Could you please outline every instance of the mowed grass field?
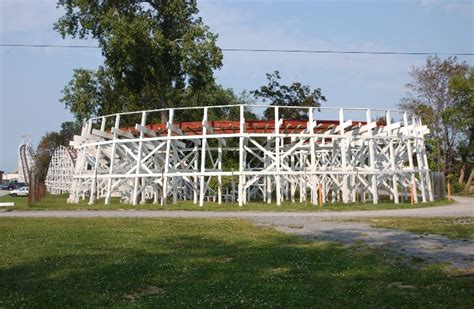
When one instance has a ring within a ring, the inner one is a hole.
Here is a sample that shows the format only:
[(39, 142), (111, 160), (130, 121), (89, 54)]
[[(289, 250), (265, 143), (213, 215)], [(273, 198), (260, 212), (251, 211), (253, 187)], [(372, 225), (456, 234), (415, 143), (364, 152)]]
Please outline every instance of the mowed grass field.
[(428, 268), (404, 264), (399, 260), (361, 245), (343, 246), (335, 243), (315, 242), (284, 234), (268, 228), (257, 227), (247, 221), (231, 219), (204, 219), (85, 218), (81, 219), (13, 218), (0, 218), (0, 307), (159, 307), (381, 307), (472, 308), (474, 301), (474, 286), (472, 277), (444, 273), (437, 264)]
[(284, 202), (278, 207), (275, 202), (270, 204), (259, 202), (251, 202), (240, 208), (237, 203), (224, 203), (220, 205), (213, 202), (206, 202), (202, 208), (192, 202), (184, 201), (180, 201), (175, 205), (170, 202), (164, 206), (148, 203), (138, 205), (122, 204), (116, 198), (112, 200), (111, 204), (105, 206), (102, 198), (92, 205), (88, 205), (88, 200), (81, 201), (79, 204), (70, 204), (66, 203), (67, 195), (52, 195), (48, 194), (40, 201), (31, 206), (27, 206), (27, 197), (14, 197), (6, 196), (0, 197), (0, 202), (14, 202), (16, 206), (7, 208), (6, 210), (110, 210), (125, 209), (148, 210), (182, 210), (205, 211), (307, 211), (342, 211), (365, 210), (398, 209), (430, 207), (448, 205), (454, 203), (447, 200), (441, 200), (433, 202), (413, 204), (405, 203), (395, 204), (388, 201), (383, 201), (376, 205), (369, 203), (352, 203), (348, 204), (338, 203), (328, 203), (321, 206), (313, 205), (310, 203), (300, 203), (298, 200), (296, 203)]

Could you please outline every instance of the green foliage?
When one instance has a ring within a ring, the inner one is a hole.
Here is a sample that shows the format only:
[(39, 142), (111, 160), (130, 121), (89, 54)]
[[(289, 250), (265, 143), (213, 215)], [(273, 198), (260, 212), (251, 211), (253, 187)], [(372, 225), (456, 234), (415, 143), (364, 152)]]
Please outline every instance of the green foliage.
[[(254, 100), (245, 91), (238, 95), (237, 96), (231, 88), (224, 88), (220, 85), (212, 85), (201, 91), (188, 91), (186, 94), (184, 99), (189, 107), (198, 106), (216, 106), (237, 105), (241, 104), (250, 105), (254, 104)], [(219, 108), (212, 108), (208, 109), (208, 120), (239, 120), (240, 116), (240, 111), (239, 107), (221, 107)], [(201, 121), (203, 116), (202, 114), (203, 110), (187, 109), (178, 111), (175, 114), (175, 121)], [(247, 108), (245, 113), (246, 119), (255, 119), (256, 115)]]
[(244, 220), (214, 219), (156, 219), (134, 218), (111, 219), (101, 218), (76, 219), (72, 218), (1, 218), (0, 232), (3, 236), (0, 257), (0, 307), (16, 307), (72, 307), (76, 308), (91, 307), (181, 308), (188, 307), (280, 307), (289, 308), (334, 307), (348, 308), (383, 307), (397, 308), (420, 307), (468, 308), (472, 306), (474, 292), (468, 278), (458, 278), (443, 273), (440, 267), (422, 268), (408, 265), (385, 253), (356, 245), (349, 247), (334, 243), (312, 241), (281, 233), (269, 228), (262, 228)]
[(464, 189), (464, 185), (461, 183), (459, 183), (458, 179), (454, 178), (456, 177), (451, 177), (451, 179), (450, 181), (452, 193), (459, 193), (463, 191)]
[(195, 1), (172, 0), (166, 1), (107, 1), (85, 0), (81, 1), (59, 0), (58, 6), (64, 8), (66, 13), (53, 26), (63, 37), (70, 36), (74, 38), (97, 40), (106, 62), (94, 72), (82, 69), (76, 70), (73, 79), (65, 88), (62, 102), (80, 119), (100, 114), (139, 110), (176, 107), (188, 104), (184, 99), (189, 95), (200, 93), (214, 85), (213, 70), (218, 69), (222, 66), (222, 52), (216, 45), (217, 35), (213, 34), (197, 15), (198, 11)]
[(414, 67), (410, 74), (413, 80), (405, 86), (409, 91), (406, 97), (402, 99), (400, 105), (401, 109), (407, 110), (416, 114), (422, 118), (423, 123), (429, 127), (431, 135), (427, 142), (429, 145), (429, 153), (430, 166), (434, 166), (436, 170), (442, 171), (448, 174), (457, 172), (453, 163), (459, 143), (466, 138), (462, 118), (465, 111), (459, 103), (459, 100), (451, 88), (453, 78), (457, 76), (463, 76), (472, 69), (464, 62), (458, 62), (456, 58), (450, 57), (446, 59), (441, 59), (438, 57), (428, 57), (424, 66), (418, 67)]
[(74, 72), (73, 78), (65, 87), (62, 92), (63, 96), (60, 100), (75, 116), (78, 121), (81, 122), (96, 115), (100, 114), (101, 101), (100, 99), (101, 95), (98, 88), (99, 85), (97, 77), (95, 72), (91, 70), (79, 69), (75, 69)]
[(451, 78), (449, 85), (449, 92), (454, 102), (454, 106), (449, 111), (449, 115), (447, 115), (447, 120), (463, 133), (464, 138), (460, 139), (457, 148), (457, 161), (462, 167), (470, 165), (472, 169), (472, 163), (474, 163), (474, 69), (472, 68), (465, 74), (456, 75)]
[[(275, 71), (272, 73), (267, 73), (266, 76), (269, 84), (259, 87), (261, 88), (251, 92), (257, 98), (261, 98), (265, 102), (270, 102), (270, 105), (302, 107), (320, 107), (322, 102), (326, 102), (326, 98), (322, 95), (320, 87), (311, 91), (310, 85), (303, 85), (299, 82), (294, 82), (289, 86), (280, 84), (281, 77), (279, 71)], [(280, 109), (279, 112), (284, 119), (308, 119), (306, 110), (292, 109)], [(264, 114), (267, 119), (271, 119), (274, 118), (274, 108), (269, 108), (265, 110)]]

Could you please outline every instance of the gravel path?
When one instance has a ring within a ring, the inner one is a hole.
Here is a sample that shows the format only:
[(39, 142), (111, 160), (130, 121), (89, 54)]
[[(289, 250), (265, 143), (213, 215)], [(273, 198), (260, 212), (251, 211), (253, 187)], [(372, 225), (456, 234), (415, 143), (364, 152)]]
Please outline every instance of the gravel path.
[(5, 217), (160, 217), (187, 218), (241, 218), (253, 220), (258, 225), (271, 226), (282, 232), (293, 234), (310, 239), (336, 241), (348, 244), (361, 241), (371, 247), (380, 248), (397, 255), (401, 255), (406, 259), (422, 264), (436, 262), (447, 263), (453, 268), (472, 273), (474, 272), (474, 241), (453, 239), (437, 235), (421, 235), (399, 230), (377, 228), (371, 227), (367, 224), (354, 222), (343, 222), (338, 219), (374, 217), (474, 217), (474, 198), (457, 197), (454, 205), (426, 208), (370, 211), (326, 212), (255, 212), (245, 211), (227, 212), (205, 211), (144, 211), (126, 210), (104, 211), (12, 211), (0, 212), (0, 218)]
[(335, 221), (329, 219), (293, 217), (273, 217), (271, 218), (255, 218), (254, 220), (258, 225), (270, 226), (282, 232), (297, 235), (309, 239), (333, 241), (341, 242), (347, 244), (362, 242), (369, 246), (386, 250), (393, 254), (398, 255), (408, 262), (415, 262), (422, 265), (434, 262), (447, 263), (449, 268), (456, 269), (470, 273), (474, 272), (474, 240), (452, 239), (438, 235), (422, 235), (395, 229), (376, 228), (364, 223)]

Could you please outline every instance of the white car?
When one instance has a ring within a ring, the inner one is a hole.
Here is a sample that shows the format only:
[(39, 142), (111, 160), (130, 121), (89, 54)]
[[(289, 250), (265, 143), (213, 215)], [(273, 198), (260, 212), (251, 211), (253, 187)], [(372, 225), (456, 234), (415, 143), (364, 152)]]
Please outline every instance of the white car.
[(24, 187), (10, 191), (9, 195), (13, 197), (20, 196), (28, 196), (29, 192), (29, 188), (28, 186), (24, 186)]

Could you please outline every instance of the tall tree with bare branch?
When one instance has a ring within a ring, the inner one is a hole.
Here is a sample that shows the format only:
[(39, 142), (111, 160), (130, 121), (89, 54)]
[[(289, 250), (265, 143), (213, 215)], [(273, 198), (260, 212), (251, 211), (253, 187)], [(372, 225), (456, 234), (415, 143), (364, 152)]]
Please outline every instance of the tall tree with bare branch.
[(403, 109), (410, 111), (422, 117), (423, 122), (429, 126), (431, 132), (431, 136), (428, 140), (432, 147), (430, 154), (431, 168), (448, 173), (453, 172), (452, 168), (452, 164), (456, 149), (456, 146), (463, 135), (463, 131), (452, 121), (452, 111), (456, 106), (456, 101), (450, 92), (449, 87), (450, 81), (453, 77), (466, 74), (470, 67), (464, 62), (460, 62), (454, 57), (450, 57), (446, 59), (442, 59), (437, 57), (428, 57), (425, 64), (420, 67), (414, 67), (410, 73), (412, 81), (405, 85), (408, 90), (406, 97), (402, 99), (399, 105)]

